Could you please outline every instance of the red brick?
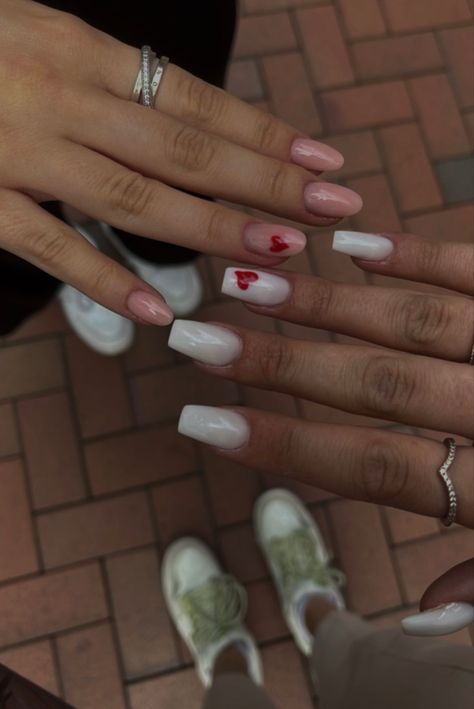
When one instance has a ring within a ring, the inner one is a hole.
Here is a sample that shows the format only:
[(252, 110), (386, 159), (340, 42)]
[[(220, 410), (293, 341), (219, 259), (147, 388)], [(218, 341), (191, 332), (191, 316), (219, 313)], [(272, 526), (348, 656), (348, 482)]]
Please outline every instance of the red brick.
[(194, 668), (192, 668), (131, 685), (129, 690), (131, 709), (176, 709), (194, 706), (199, 708), (204, 696), (204, 689), (198, 678)]
[(361, 212), (353, 217), (354, 225), (360, 230), (365, 230), (370, 232), (387, 231), (401, 231), (401, 226), (391, 190), (385, 175), (380, 174), (372, 176), (353, 179), (347, 182), (348, 186), (360, 194), (364, 201), (364, 206)]
[(241, 18), (237, 27), (237, 33), (233, 53), (234, 58), (241, 58), (247, 56), (263, 55), (269, 53), (290, 50), (296, 47), (296, 38), (287, 12), (282, 12), (269, 15), (254, 16)]
[(26, 320), (21, 326), (16, 329), (14, 333), (8, 336), (7, 341), (17, 341), (29, 338), (54, 334), (68, 332), (70, 328), (65, 318), (61, 307), (58, 300), (53, 300), (51, 303), (38, 313)]
[(444, 26), (471, 19), (469, 9), (465, 0), (417, 0), (413, 2), (409, 0), (382, 0), (390, 28), (395, 32), (399, 32)]
[(19, 448), (19, 444), (16, 425), (14, 416), (13, 407), (9, 402), (4, 404), (0, 405), (0, 457), (12, 455), (18, 452)]
[(32, 493), (34, 508), (47, 507), (77, 500), (84, 496), (84, 490), (79, 453), (68, 397), (63, 392), (38, 398), (28, 399), (20, 402), (18, 409)]
[(96, 436), (130, 427), (132, 420), (125, 383), (120, 368), (120, 364), (117, 358), (104, 357), (94, 352), (75, 337), (67, 338), (67, 351), (72, 380), (72, 386), (81, 430), (84, 437)]
[(339, 86), (353, 83), (354, 76), (348, 52), (338, 21), (335, 8), (331, 6), (320, 7), (297, 10), (296, 14), (305, 53), (308, 59), (314, 83), (319, 89)]
[(59, 661), (66, 700), (70, 703), (83, 709), (125, 709), (125, 700), (122, 687), (119, 668), (110, 625), (106, 624), (73, 632), (58, 638), (57, 642)]
[(268, 646), (262, 649), (262, 661), (265, 668), (265, 689), (277, 706), (287, 709), (313, 709), (314, 705), (312, 701), (308, 683), (304, 673), (302, 660), (292, 640)]
[(291, 491), (307, 504), (317, 503), (325, 500), (332, 499), (335, 495), (313, 485), (302, 483), (295, 479), (270, 473), (265, 473), (263, 477), (266, 488), (275, 488), (275, 487), (287, 489)]
[(159, 370), (144, 374), (134, 376), (131, 380), (132, 395), (137, 419), (140, 425), (172, 420), (178, 417), (183, 407), (188, 404), (221, 405), (236, 403), (238, 399), (237, 386), (233, 383), (223, 379), (218, 379), (200, 370), (193, 364), (186, 364), (172, 369)]
[(322, 536), (331, 559), (334, 559), (336, 555), (334, 539), (329, 524), (329, 514), (326, 505), (318, 505), (311, 508), (310, 511)]
[(334, 132), (352, 130), (390, 123), (396, 123), (413, 117), (413, 112), (409, 97), (404, 83), (400, 81), (392, 81), (320, 93), (320, 97), (325, 111), (326, 122)]
[(439, 576), (455, 565), (471, 557), (474, 543), (473, 534), (470, 530), (456, 530), (449, 534), (440, 536), (399, 547), (396, 552), (398, 563), (406, 594), (406, 600), (412, 604), (418, 602), (426, 588)]
[(205, 448), (203, 450), (205, 475), (207, 487), (214, 518), (218, 526), (231, 524), (248, 520), (251, 516), (254, 502), (260, 491), (261, 487), (257, 473), (229, 460), (216, 455), (212, 450)]
[(173, 352), (167, 345), (169, 334), (168, 329), (161, 327), (136, 326), (135, 337), (132, 347), (124, 354), (123, 359), (127, 372), (136, 372), (144, 369), (169, 365), (174, 363), (174, 359)]
[(378, 508), (374, 505), (368, 503), (349, 500), (338, 500), (329, 506), (338, 550), (338, 555), (348, 579), (347, 592), (350, 608), (361, 614), (368, 614), (399, 605), (401, 600), (391, 556), (384, 533)]
[(198, 537), (211, 544), (213, 543), (212, 521), (205, 500), (202, 482), (198, 476), (161, 485), (153, 490), (153, 500), (160, 541), (165, 547), (175, 539), (188, 534)]
[(440, 32), (440, 38), (451, 69), (459, 105), (463, 108), (473, 107), (474, 99), (473, 93), (474, 81), (474, 74), (473, 72), (474, 60), (473, 34), (471, 25), (466, 27), (447, 30)]
[(38, 516), (38, 527), (41, 546), (46, 567), (52, 567), (107, 554), (147, 544), (153, 541), (153, 533), (145, 494), (138, 492), (97, 502), (89, 503)]
[(460, 114), (446, 74), (438, 74), (420, 77), (410, 80), (409, 84), (414, 103), (419, 115), (422, 130), (428, 144), (432, 157), (440, 159), (461, 155), (469, 152), (470, 146)]
[(380, 135), (398, 203), (403, 212), (427, 209), (443, 205), (443, 199), (429, 159), (426, 153), (422, 137), (417, 124), (410, 124), (381, 129)]
[(282, 615), (281, 606), (273, 582), (269, 580), (254, 582), (246, 587), (248, 598), (248, 610), (245, 622), (251, 632), (259, 643), (287, 637), (289, 635), (289, 631)]
[(439, 531), (439, 525), (436, 519), (393, 508), (386, 508), (384, 511), (388, 524), (392, 541), (396, 544), (438, 533)]
[(430, 213), (412, 218), (406, 220), (406, 227), (409, 232), (423, 236), (436, 241), (448, 241), (446, 240), (471, 242), (472, 238), (472, 226), (474, 222), (474, 210), (472, 204)]
[(264, 560), (257, 545), (252, 523), (244, 525), (221, 530), (219, 534), (219, 544), (222, 554), (224, 569), (229, 573), (236, 577), (240, 583), (246, 583), (265, 578), (268, 574)]
[(241, 60), (232, 62), (229, 68), (226, 85), (227, 91), (246, 101), (255, 101), (263, 98), (263, 88), (255, 60)]
[(160, 573), (156, 549), (148, 549), (124, 554), (108, 559), (106, 565), (109, 581), (115, 622), (118, 633), (125, 676), (129, 680), (144, 676), (148, 676), (161, 670), (178, 664), (178, 660), (171, 623), (162, 597)]
[(59, 695), (60, 691), (57, 679), (52, 649), (50, 641), (46, 640), (32, 643), (8, 650), (0, 652), (0, 664), (2, 664), (46, 690), (55, 695)]
[(354, 0), (339, 0), (340, 7), (348, 34), (351, 39), (357, 39), (382, 36), (386, 34), (386, 29), (383, 17), (377, 0), (357, 0), (356, 4)]
[(108, 438), (89, 444), (85, 448), (87, 466), (93, 493), (99, 495), (138, 486), (192, 472), (197, 468), (195, 444), (178, 433), (175, 426), (136, 430), (137, 431)]
[(0, 399), (19, 396), (52, 389), (62, 386), (64, 382), (64, 369), (59, 344), (52, 339), (26, 344), (18, 344), (0, 348), (0, 370), (2, 374), (0, 381)]
[(443, 61), (434, 36), (431, 32), (400, 37), (395, 37), (359, 42), (353, 45), (352, 49), (356, 74), (360, 79), (371, 79), (395, 77), (430, 70), (443, 68)]
[(0, 626), (0, 646), (5, 646), (79, 626), (105, 618), (108, 614), (100, 570), (98, 564), (88, 564), (73, 569), (45, 574), (41, 576), (0, 587), (0, 606), (2, 610), (2, 622)]
[(0, 462), (0, 517), (1, 523), (0, 546), (0, 580), (11, 578), (34, 572), (38, 569), (38, 563), (33, 535), (23, 469), (19, 460)]
[[(332, 249), (333, 231), (320, 231), (313, 234), (309, 244), (309, 248), (313, 255), (316, 273), (322, 278), (337, 282), (346, 283), (353, 285), (366, 285), (367, 282), (365, 274), (362, 270), (356, 267), (350, 258), (346, 258)], [(314, 285), (318, 286), (316, 280)]]
[(264, 76), (268, 85), (270, 101), (272, 112), (292, 126), (309, 135), (317, 135), (321, 133), (321, 123), (309, 80), (300, 54), (295, 52), (282, 55), (268, 56), (262, 60)]
[(348, 176), (352, 176), (368, 172), (380, 171), (382, 167), (380, 156), (377, 145), (372, 131), (360, 131), (362, 132), (344, 134), (337, 136), (326, 136), (323, 141), (341, 152), (345, 159), (344, 166), (337, 173), (338, 179)]

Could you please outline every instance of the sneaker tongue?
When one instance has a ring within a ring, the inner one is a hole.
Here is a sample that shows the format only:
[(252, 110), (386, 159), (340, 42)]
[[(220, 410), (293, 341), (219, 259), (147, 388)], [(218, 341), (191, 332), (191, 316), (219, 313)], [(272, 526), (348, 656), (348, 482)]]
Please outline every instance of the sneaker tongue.
[(323, 564), (319, 561), (315, 552), (314, 542), (307, 527), (301, 527), (285, 537), (274, 537), (270, 540), (271, 554), (275, 559), (277, 570), (285, 593), (293, 596), (297, 588), (302, 584), (310, 583), (311, 587), (330, 586), (330, 581), (327, 570)]

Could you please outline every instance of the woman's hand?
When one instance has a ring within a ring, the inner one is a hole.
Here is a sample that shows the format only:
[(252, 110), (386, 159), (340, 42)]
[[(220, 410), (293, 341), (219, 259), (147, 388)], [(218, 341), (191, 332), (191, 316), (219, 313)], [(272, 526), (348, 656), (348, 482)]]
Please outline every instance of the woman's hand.
[(315, 174), (342, 166), (342, 156), (331, 148), (306, 138), (292, 127), (169, 64), (159, 91), (156, 112), (129, 100), (140, 63), (140, 51), (94, 29), (74, 16), (25, 0), (0, 0), (0, 246), (76, 287), (101, 304), (125, 316), (135, 318), (133, 293), (144, 290), (162, 313), (150, 321), (166, 320), (164, 303), (149, 285), (93, 248), (78, 233), (43, 210), (37, 203), (53, 199), (62, 201), (92, 217), (138, 235), (167, 241), (211, 254), (272, 267), (305, 247), (305, 234), (287, 227), (262, 224), (238, 211), (181, 192), (187, 190), (250, 206), (310, 225), (329, 225), (360, 210), (362, 202), (353, 191), (317, 180)]

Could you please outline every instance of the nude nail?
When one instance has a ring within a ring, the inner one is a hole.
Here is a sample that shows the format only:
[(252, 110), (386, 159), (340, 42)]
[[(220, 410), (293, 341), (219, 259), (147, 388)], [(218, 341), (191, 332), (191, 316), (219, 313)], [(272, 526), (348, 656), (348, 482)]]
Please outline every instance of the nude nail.
[(173, 321), (174, 317), (173, 313), (163, 300), (146, 291), (135, 291), (128, 296), (127, 306), (131, 313), (142, 320), (151, 324), (163, 326), (168, 325)]
[(462, 629), (468, 626), (474, 622), (474, 609), (473, 605), (462, 602), (454, 602), (429, 610), (405, 618), (400, 622), (405, 633), (409, 635), (424, 636), (439, 636), (453, 633)]
[(188, 405), (183, 408), (178, 425), (178, 431), (182, 434), (204, 443), (227, 449), (237, 449), (246, 444), (250, 435), (250, 430), (246, 419), (241, 415), (231, 411), (214, 407), (193, 405)]
[(380, 261), (386, 259), (392, 252), (394, 248), (393, 242), (389, 239), (379, 235), (350, 231), (336, 231), (334, 235), (332, 246), (333, 250), (356, 257), (376, 261)]
[(340, 169), (344, 163), (344, 159), (343, 155), (331, 147), (322, 143), (310, 139), (298, 138), (293, 141), (291, 149), (291, 155), (293, 162), (309, 170), (324, 171), (328, 171)]
[(304, 250), (306, 243), (306, 237), (304, 233), (293, 228), (275, 224), (248, 224), (245, 229), (243, 235), (243, 240), (245, 248), (250, 251), (259, 255), (285, 257), (299, 253)]
[(315, 182), (307, 185), (304, 192), (304, 200), (306, 209), (314, 215), (327, 217), (340, 218), (351, 216), (359, 212), (363, 205), (361, 197), (355, 192), (347, 188), (329, 183)]
[(224, 366), (237, 359), (242, 350), (242, 342), (239, 336), (230, 330), (216, 325), (187, 320), (175, 320), (169, 336), (168, 345), (173, 349), (203, 363), (218, 366)]
[(234, 268), (231, 267), (226, 269), (221, 289), (223, 293), (237, 299), (258, 305), (267, 306), (272, 306), (280, 304), (287, 300), (291, 292), (291, 285), (285, 278), (264, 272), (260, 271)]

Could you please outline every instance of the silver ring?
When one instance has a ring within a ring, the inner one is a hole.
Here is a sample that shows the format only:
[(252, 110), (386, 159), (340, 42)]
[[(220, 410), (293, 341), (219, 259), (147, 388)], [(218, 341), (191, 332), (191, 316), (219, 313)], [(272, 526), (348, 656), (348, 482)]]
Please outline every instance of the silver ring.
[(155, 67), (156, 53), (148, 46), (143, 46), (141, 50), (141, 64), (130, 99), (134, 102), (153, 108), (155, 104), (157, 95), (166, 67), (169, 62), (169, 58), (161, 55)]
[(149, 52), (150, 58), (156, 58), (156, 54), (151, 51), (149, 47), (143, 46), (141, 52), (141, 61), (139, 70), (134, 86), (131, 97), (132, 102), (141, 103), (140, 98), (142, 93), (143, 83), (143, 72), (142, 68), (144, 51)]
[(445, 526), (450, 526), (455, 521), (457, 512), (457, 498), (454, 485), (448, 473), (448, 471), (455, 459), (457, 446), (456, 441), (452, 438), (447, 438), (442, 442), (448, 447), (448, 454), (441, 467), (437, 470), (446, 487), (448, 494), (448, 511), (446, 517), (441, 520)]
[(474, 343), (471, 350), (470, 358), (469, 359), (469, 363), (470, 365), (474, 365)]
[(152, 100), (152, 107), (154, 107), (159, 87), (163, 77), (165, 69), (169, 62), (169, 58), (165, 56), (161, 56), (158, 61), (158, 65), (157, 66), (151, 82)]
[(142, 91), (141, 102), (146, 107), (152, 107), (151, 77), (151, 62), (155, 55), (152, 51), (150, 46), (146, 45), (141, 48), (141, 60), (142, 82)]

